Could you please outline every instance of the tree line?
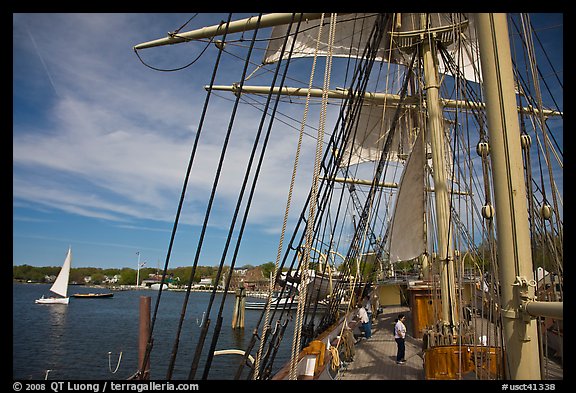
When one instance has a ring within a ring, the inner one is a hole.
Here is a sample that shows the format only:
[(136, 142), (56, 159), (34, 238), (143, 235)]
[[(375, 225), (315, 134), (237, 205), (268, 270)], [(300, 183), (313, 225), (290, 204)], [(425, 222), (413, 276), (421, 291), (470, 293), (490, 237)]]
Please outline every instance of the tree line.
[[(71, 268), (69, 282), (79, 284), (85, 284), (85, 277), (90, 277), (90, 284), (100, 285), (105, 283), (106, 278), (110, 279), (115, 276), (119, 278), (115, 285), (135, 285), (138, 273), (137, 269), (129, 268), (108, 268), (104, 269), (95, 267), (79, 267), (77, 268)], [(49, 282), (49, 277), (57, 275), (61, 268), (57, 266), (43, 267), (38, 267), (27, 265), (20, 265), (18, 266), (13, 266), (13, 280), (28, 282), (44, 283)], [(185, 284), (189, 282), (192, 271), (192, 267), (176, 267), (178, 268), (168, 269), (166, 273), (166, 277), (171, 278), (180, 282), (180, 284)], [(217, 277), (218, 266), (197, 266), (192, 282), (199, 283), (201, 278), (210, 278), (213, 280)], [(159, 269), (149, 267), (140, 269), (140, 281), (147, 278), (152, 274), (163, 274)], [(274, 262), (268, 262), (259, 266), (264, 277), (268, 277), (270, 272), (274, 270)], [(230, 270), (230, 266), (223, 266), (222, 275), (227, 276)], [(240, 269), (252, 269), (256, 267), (251, 265), (244, 265)]]
[[(103, 284), (106, 277), (110, 278), (115, 276), (119, 277), (117, 285), (135, 285), (138, 273), (136, 269), (128, 268), (111, 268), (105, 269), (93, 267), (80, 267), (70, 269), (70, 283), (85, 284), (84, 277), (90, 277), (92, 284)], [(28, 265), (13, 266), (13, 280), (28, 282), (27, 281), (44, 283), (48, 282), (47, 277), (56, 276), (60, 270), (59, 266), (43, 267), (36, 267)], [(461, 252), (463, 259), (463, 265), (467, 268), (477, 269), (482, 272), (488, 272), (492, 270), (490, 259), (491, 251), (488, 242), (483, 242), (477, 247), (475, 252)], [(558, 274), (562, 267), (557, 265), (550, 257), (550, 244), (560, 250), (562, 246), (557, 237), (553, 237), (547, 246), (533, 242), (533, 256), (534, 268), (543, 267), (550, 272)], [(342, 263), (336, 269), (346, 274), (356, 275), (357, 265), (360, 269), (359, 273), (363, 280), (370, 279), (378, 269), (378, 262), (373, 254), (363, 258), (359, 265)], [(181, 285), (185, 285), (189, 282), (192, 271), (192, 266), (168, 269), (166, 276), (178, 281)], [(192, 282), (197, 283), (203, 278), (212, 278), (213, 284), (218, 272), (218, 266), (197, 266)], [(268, 278), (276, 266), (272, 261), (257, 266), (245, 265), (239, 269), (250, 269), (259, 268), (264, 278)], [(419, 261), (415, 260), (394, 263), (395, 270), (409, 272), (417, 271)], [(163, 274), (154, 267), (140, 268), (140, 280), (148, 278), (149, 274)], [(230, 267), (225, 265), (221, 274), (221, 278), (228, 275)], [(311, 268), (316, 268), (315, 263), (311, 263)]]

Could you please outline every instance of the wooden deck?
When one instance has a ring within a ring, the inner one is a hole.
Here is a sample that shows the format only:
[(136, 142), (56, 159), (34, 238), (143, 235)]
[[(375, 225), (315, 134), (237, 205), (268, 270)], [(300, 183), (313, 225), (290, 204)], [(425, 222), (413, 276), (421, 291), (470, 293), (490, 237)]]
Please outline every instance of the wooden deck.
[(407, 335), (406, 341), (405, 364), (401, 365), (396, 364), (396, 354), (397, 348), (393, 332), (395, 320), (399, 313), (404, 313), (407, 318), (406, 323), (408, 332), (411, 332), (409, 307), (393, 306), (384, 307), (384, 313), (380, 314), (372, 327), (372, 337), (368, 340), (363, 339), (356, 344), (354, 361), (348, 364), (346, 369), (341, 372), (340, 380), (424, 380), (423, 360), (421, 346), (422, 342)]
[[(410, 332), (412, 331), (410, 311), (408, 307), (396, 306), (389, 306), (384, 308), (384, 312), (377, 317), (377, 321), (372, 325), (372, 337), (368, 340), (363, 339), (356, 344), (354, 361), (349, 363), (339, 374), (340, 380), (425, 380), (422, 347), (422, 340), (411, 337)], [(406, 364), (398, 365), (395, 360), (397, 348), (393, 333), (394, 323), (399, 313), (403, 313), (407, 316), (406, 324), (408, 333), (406, 337)], [(563, 380), (563, 367), (551, 360), (546, 360), (546, 371), (542, 379), (553, 380)]]

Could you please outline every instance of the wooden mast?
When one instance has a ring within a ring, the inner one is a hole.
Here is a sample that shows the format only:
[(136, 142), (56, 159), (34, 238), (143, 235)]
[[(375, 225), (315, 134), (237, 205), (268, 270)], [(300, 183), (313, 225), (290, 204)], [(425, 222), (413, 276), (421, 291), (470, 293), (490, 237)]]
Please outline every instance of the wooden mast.
[[(444, 132), (442, 107), (440, 103), (439, 95), (440, 82), (438, 76), (438, 62), (436, 52), (436, 44), (435, 37), (430, 33), (425, 33), (421, 46), (424, 68), (424, 72), (426, 96), (426, 105), (428, 117), (426, 130), (429, 134), (432, 151), (433, 171), (437, 225), (437, 235), (438, 241), (437, 250), (438, 260), (440, 264), (440, 274), (442, 318), (442, 324), (452, 327), (453, 334), (458, 318), (458, 314), (455, 308), (456, 304), (453, 243), (451, 239), (449, 228), (450, 214), (450, 204), (446, 179), (445, 150)], [(421, 14), (421, 30), (427, 32), (428, 28), (428, 14)]]
[(532, 262), (526, 193), (524, 180), (519, 121), (516, 108), (515, 87), (508, 32), (506, 14), (484, 13), (476, 16), (483, 79), (493, 172), (497, 231), (500, 283), (501, 287), (503, 336), (506, 356), (506, 379), (517, 379), (534, 380), (541, 379), (537, 330), (536, 322), (525, 310), (524, 305), (530, 300), (534, 299), (534, 281), (532, 277)]

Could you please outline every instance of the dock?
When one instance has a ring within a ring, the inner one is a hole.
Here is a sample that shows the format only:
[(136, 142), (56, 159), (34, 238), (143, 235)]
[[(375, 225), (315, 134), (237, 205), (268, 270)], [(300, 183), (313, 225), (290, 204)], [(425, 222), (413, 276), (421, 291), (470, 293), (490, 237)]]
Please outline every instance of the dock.
[[(372, 327), (372, 336), (369, 340), (361, 339), (355, 346), (355, 355), (354, 360), (346, 365), (339, 375), (339, 380), (425, 380), (422, 345), (422, 340), (409, 336), (412, 329), (410, 308), (403, 306), (387, 306), (381, 314), (376, 317), (376, 321)], [(397, 348), (393, 333), (395, 320), (400, 313), (405, 314), (407, 318), (405, 322), (408, 332), (405, 343), (406, 350), (405, 355), (406, 363), (401, 365), (396, 364), (396, 354)], [(542, 379), (547, 380), (563, 380), (563, 367), (552, 359), (545, 359), (546, 369)]]

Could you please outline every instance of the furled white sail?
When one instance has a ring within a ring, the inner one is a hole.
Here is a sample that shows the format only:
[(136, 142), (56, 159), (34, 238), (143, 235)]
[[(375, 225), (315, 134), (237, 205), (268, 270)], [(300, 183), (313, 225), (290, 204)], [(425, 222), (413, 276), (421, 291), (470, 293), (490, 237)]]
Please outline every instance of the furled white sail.
[[(477, 80), (479, 74), (478, 61), (473, 61), (477, 55), (477, 42), (473, 20), (463, 13), (430, 13), (428, 17), (430, 28), (436, 38), (447, 51), (466, 79)], [(373, 161), (378, 161), (395, 112), (395, 105), (387, 106), (385, 112), (383, 106), (366, 104), (361, 109), (354, 138), (344, 149), (345, 153), (341, 160), (341, 166), (353, 165)], [(414, 32), (421, 31), (422, 13), (400, 13), (394, 15), (393, 31), (388, 32), (382, 40), (376, 60), (406, 65), (412, 59), (412, 49), (422, 37)], [(338, 27), (331, 54), (337, 57), (361, 57), (378, 14), (358, 13), (337, 15)], [(410, 152), (417, 131), (413, 125), (414, 119), (412, 115), (413, 109), (404, 107), (386, 159), (396, 161), (405, 159)], [(321, 20), (314, 20), (303, 23), (298, 34), (294, 37), (295, 25), (290, 29), (291, 39), (296, 39), (295, 48), (292, 57), (304, 57), (313, 56), (317, 48), (318, 31)], [(284, 26), (274, 27), (263, 61), (265, 65), (279, 60), (281, 48), (288, 27)], [(329, 29), (323, 27), (317, 54), (323, 56), (329, 54), (328, 39)], [(446, 73), (448, 69), (443, 57), (440, 55), (438, 67), (440, 73)], [(324, 23), (328, 23), (330, 14), (326, 14)]]
[[(338, 16), (338, 27), (334, 41), (332, 55), (338, 57), (360, 57), (368, 39), (376, 18), (376, 14), (370, 14), (361, 13), (357, 14), (346, 14)], [(306, 22), (301, 24), (300, 30), (297, 36), (292, 58), (313, 56), (316, 50), (316, 42), (318, 35), (318, 31), (321, 19)], [(279, 61), (283, 41), (281, 38), (286, 35), (287, 25), (281, 25), (273, 28), (270, 40), (266, 51), (264, 55), (263, 64), (269, 64)], [(328, 45), (329, 29), (323, 27), (320, 39), (320, 44), (318, 48), (318, 56), (325, 56), (328, 52)], [(296, 24), (294, 24), (290, 30), (291, 40), (296, 30)], [(382, 49), (377, 57), (380, 61), (385, 53)], [(330, 14), (325, 15), (324, 24), (329, 21)], [(291, 41), (288, 41), (288, 48), (292, 45)]]
[(55, 281), (50, 289), (53, 292), (66, 298), (68, 288), (69, 276), (71, 265), (72, 254), (71, 253), (71, 248), (69, 248), (63, 265)]
[[(473, 18), (469, 18), (466, 13), (430, 13), (429, 17), (430, 29), (452, 57), (463, 73), (465, 78), (472, 81), (477, 81), (480, 70), (477, 59), (478, 50)], [(421, 39), (419, 34), (413, 34), (421, 29), (421, 13), (396, 13), (394, 19), (391, 30), (384, 35), (376, 57), (377, 61), (388, 61), (399, 64), (407, 64), (411, 57), (411, 49)], [(350, 13), (338, 15), (338, 27), (331, 52), (334, 57), (360, 57), (364, 50), (369, 39), (377, 14), (369, 13)], [(313, 56), (316, 50), (319, 25), (322, 21), (318, 19), (302, 23), (296, 40), (292, 58)], [(264, 64), (274, 63), (279, 60), (284, 37), (287, 31), (287, 25), (274, 27), (263, 60)], [(323, 56), (329, 53), (328, 39), (329, 29), (323, 28), (321, 34), (318, 55)], [(446, 73), (448, 68), (440, 56), (439, 61), (439, 72)], [(296, 28), (295, 23), (290, 30), (292, 41)], [(330, 14), (326, 14), (324, 23), (328, 23)]]
[(412, 152), (409, 157), (399, 187), (391, 226), (390, 245), (390, 262), (394, 262), (410, 260), (420, 255), (425, 250), (424, 231), (423, 222), (425, 221), (424, 212), (424, 167), (425, 163), (424, 158), (422, 136), (423, 132), (420, 132), (415, 142)]
[[(341, 161), (341, 166), (360, 164), (366, 162), (375, 161), (379, 161), (385, 143), (392, 124), (392, 119), (397, 108), (389, 105), (384, 112), (383, 105), (376, 105), (366, 104), (361, 107), (358, 121), (356, 123), (355, 129), (351, 131), (351, 138), (344, 150), (344, 155)], [(406, 108), (402, 108), (402, 113), (397, 124), (394, 132), (392, 141), (387, 151), (387, 160), (392, 161), (403, 161), (408, 157), (415, 139), (415, 129), (413, 124), (412, 109)]]

